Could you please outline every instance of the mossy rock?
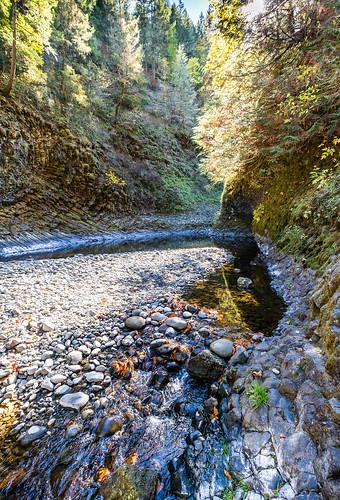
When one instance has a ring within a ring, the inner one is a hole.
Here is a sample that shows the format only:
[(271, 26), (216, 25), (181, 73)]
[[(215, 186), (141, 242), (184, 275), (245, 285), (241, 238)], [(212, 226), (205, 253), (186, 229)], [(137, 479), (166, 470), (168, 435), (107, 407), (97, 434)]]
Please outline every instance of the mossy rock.
[(105, 500), (151, 500), (155, 498), (158, 476), (157, 472), (148, 468), (140, 469), (134, 465), (123, 465), (114, 472), (102, 485), (99, 492)]

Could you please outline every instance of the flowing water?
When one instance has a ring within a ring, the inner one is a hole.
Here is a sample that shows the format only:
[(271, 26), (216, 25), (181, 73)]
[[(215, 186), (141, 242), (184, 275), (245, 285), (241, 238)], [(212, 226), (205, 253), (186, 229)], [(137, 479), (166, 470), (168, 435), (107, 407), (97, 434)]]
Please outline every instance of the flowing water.
[[(26, 451), (16, 449), (17, 456), (13, 467), (2, 469), (0, 481), (0, 498), (25, 500), (74, 499), (101, 499), (98, 490), (100, 475), (125, 463), (134, 464), (140, 468), (148, 467), (159, 474), (156, 496), (157, 500), (181, 498), (209, 499), (222, 498), (227, 479), (224, 473), (227, 461), (223, 432), (218, 419), (211, 419), (204, 408), (204, 402), (209, 396), (209, 386), (197, 383), (187, 375), (185, 368), (173, 376), (165, 387), (154, 387), (150, 382), (150, 366), (140, 366), (128, 380), (120, 379), (114, 382), (114, 402), (111, 407), (97, 410), (93, 417), (87, 419), (81, 433), (73, 439), (66, 439), (64, 433), (56, 431), (40, 440)], [(208, 246), (214, 245), (228, 249), (235, 257), (233, 264), (224, 265), (185, 291), (184, 300), (216, 311), (217, 327), (234, 326), (251, 332), (269, 335), (276, 326), (282, 314), (283, 303), (270, 286), (270, 279), (265, 266), (259, 259), (257, 245), (249, 233), (220, 231), (210, 228), (197, 228), (186, 230), (148, 231), (102, 237), (99, 241), (82, 241), (72, 246), (72, 240), (63, 245), (31, 247), (25, 251), (14, 250), (2, 253), (3, 260), (14, 258), (64, 257), (79, 253), (104, 253), (150, 249)], [(124, 415), (124, 432), (110, 437), (98, 438), (95, 431), (100, 418), (107, 414)], [(240, 276), (252, 278), (253, 286), (248, 290), (239, 290), (237, 280)], [(124, 493), (131, 485), (121, 484), (121, 494), (111, 498), (130, 500), (138, 497)], [(192, 436), (198, 431), (203, 438), (198, 441)], [(62, 415), (65, 428), (71, 419)], [(81, 421), (80, 416), (70, 417), (75, 422)]]

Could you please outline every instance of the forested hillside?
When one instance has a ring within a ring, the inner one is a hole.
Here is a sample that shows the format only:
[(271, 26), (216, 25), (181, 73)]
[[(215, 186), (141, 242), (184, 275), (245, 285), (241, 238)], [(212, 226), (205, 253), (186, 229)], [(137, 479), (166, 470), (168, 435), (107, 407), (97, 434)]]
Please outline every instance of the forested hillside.
[[(36, 220), (39, 228), (65, 225), (68, 220), (89, 219), (102, 212), (117, 214), (148, 209), (171, 211), (185, 208), (211, 194), (198, 168), (197, 149), (190, 138), (201, 98), (203, 68), (207, 52), (207, 23), (202, 14), (197, 26), (191, 21), (182, 2), (171, 5), (165, 0), (154, 0), (131, 2), (124, 0), (0, 0), (0, 91), (2, 95), (0, 109), (0, 142), (2, 146), (0, 196), (3, 207), (0, 223), (4, 230), (11, 224), (11, 230), (17, 231)], [(44, 220), (46, 213), (53, 216), (51, 220)]]
[(335, 1), (268, 1), (260, 14), (245, 2), (239, 0), (221, 1), (212, 1), (212, 31), (206, 67), (206, 88), (209, 94), (196, 134), (197, 141), (205, 153), (204, 167), (212, 178), (226, 182), (221, 216), (228, 225), (235, 216), (252, 220), (254, 230), (275, 240), (288, 252), (305, 259), (308, 265), (315, 267), (325, 264), (337, 250), (339, 199), (339, 29)]

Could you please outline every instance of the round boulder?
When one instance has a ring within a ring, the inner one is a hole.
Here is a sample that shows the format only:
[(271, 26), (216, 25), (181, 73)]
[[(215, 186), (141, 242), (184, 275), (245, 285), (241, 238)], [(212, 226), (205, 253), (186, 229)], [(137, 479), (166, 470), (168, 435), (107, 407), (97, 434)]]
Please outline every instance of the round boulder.
[(195, 356), (191, 356), (189, 361), (187, 370), (189, 374), (193, 377), (205, 381), (212, 381), (216, 380), (221, 377), (223, 373), (226, 366), (225, 362), (219, 357), (214, 354), (208, 350), (204, 350)]
[(215, 354), (224, 359), (228, 359), (232, 356), (233, 352), (233, 342), (227, 339), (221, 338), (211, 343), (210, 348), (211, 351)]
[(145, 319), (139, 316), (132, 316), (128, 318), (127, 318), (125, 322), (126, 329), (127, 328), (131, 330), (139, 330), (145, 327), (146, 321)]

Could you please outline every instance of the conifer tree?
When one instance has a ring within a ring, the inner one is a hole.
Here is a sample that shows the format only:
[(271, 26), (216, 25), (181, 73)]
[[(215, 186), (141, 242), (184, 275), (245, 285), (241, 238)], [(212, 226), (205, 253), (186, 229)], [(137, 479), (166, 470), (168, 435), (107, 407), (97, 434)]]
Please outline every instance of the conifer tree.
[(188, 59), (181, 44), (178, 48), (172, 76), (172, 81), (173, 89), (171, 101), (171, 115), (173, 120), (186, 128), (190, 128), (194, 125), (195, 119), (197, 113), (196, 94), (189, 70), (188, 65)]

